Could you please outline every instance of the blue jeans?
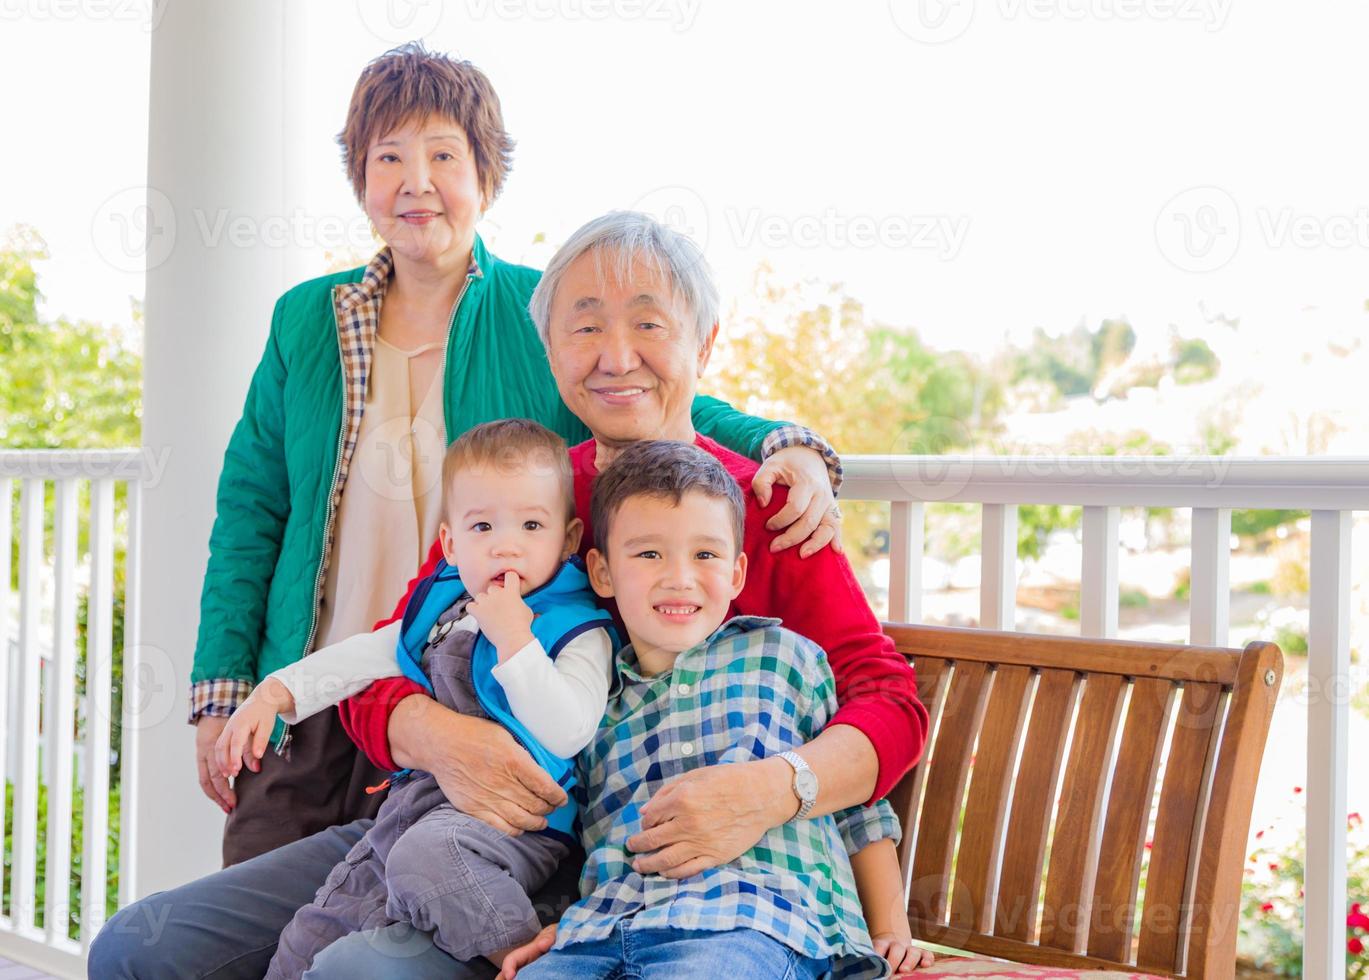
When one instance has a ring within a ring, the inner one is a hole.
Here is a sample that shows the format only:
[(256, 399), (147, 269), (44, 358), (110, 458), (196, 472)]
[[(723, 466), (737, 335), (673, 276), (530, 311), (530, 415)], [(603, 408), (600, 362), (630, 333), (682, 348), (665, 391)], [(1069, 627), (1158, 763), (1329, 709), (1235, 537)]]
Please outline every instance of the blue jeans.
[(830, 960), (805, 957), (762, 933), (745, 928), (726, 931), (685, 930), (672, 928), (627, 929), (627, 920), (620, 920), (609, 938), (574, 945), (548, 953), (518, 973), (519, 980), (618, 980), (668, 978), (672, 980), (729, 980), (734, 977), (755, 980), (816, 980), (829, 972)]

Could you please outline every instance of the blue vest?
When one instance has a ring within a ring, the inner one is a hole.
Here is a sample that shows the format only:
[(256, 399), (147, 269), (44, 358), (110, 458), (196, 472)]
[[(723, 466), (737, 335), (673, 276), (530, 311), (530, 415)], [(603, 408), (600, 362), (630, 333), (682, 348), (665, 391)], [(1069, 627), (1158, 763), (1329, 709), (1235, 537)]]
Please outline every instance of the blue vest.
[[(553, 661), (573, 638), (593, 629), (607, 628), (615, 650), (619, 644), (611, 614), (597, 606), (581, 558), (573, 555), (551, 580), (522, 597), (535, 615), (530, 630)], [(440, 559), (435, 570), (415, 587), (404, 612), (397, 649), (398, 664), (405, 676), (432, 692), (434, 686), (421, 669), (421, 657), (436, 620), (467, 591), (457, 569)], [(472, 658), (472, 687), (485, 713), (505, 727), (568, 794), (576, 782), (574, 761), (557, 756), (543, 746), (514, 715), (502, 687), (491, 672), (498, 663), (498, 652), (482, 631), (476, 637)], [(548, 829), (558, 831), (574, 840), (575, 804), (569, 802), (548, 816)]]

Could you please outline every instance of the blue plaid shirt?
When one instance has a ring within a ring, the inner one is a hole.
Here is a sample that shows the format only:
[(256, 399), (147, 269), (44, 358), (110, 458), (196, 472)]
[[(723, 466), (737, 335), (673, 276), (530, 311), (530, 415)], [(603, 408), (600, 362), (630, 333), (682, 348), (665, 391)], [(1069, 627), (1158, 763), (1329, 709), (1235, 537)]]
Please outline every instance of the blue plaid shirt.
[(671, 670), (644, 678), (630, 645), (617, 653), (617, 677), (596, 738), (578, 759), (586, 865), (580, 882), (582, 898), (560, 920), (556, 949), (609, 936), (620, 918), (632, 917), (628, 927), (723, 931), (741, 928), (755, 929), (807, 957), (832, 957), (835, 977), (886, 977), (888, 964), (875, 954), (864, 920), (848, 856), (876, 840), (899, 837), (898, 821), (887, 802), (771, 828), (754, 847), (734, 861), (679, 881), (633, 871), (625, 840), (642, 829), (639, 810), (667, 781), (701, 767), (765, 758), (802, 745), (818, 735), (837, 708), (834, 679), (822, 648), (768, 618), (736, 617), (721, 626), (708, 640), (678, 655)]

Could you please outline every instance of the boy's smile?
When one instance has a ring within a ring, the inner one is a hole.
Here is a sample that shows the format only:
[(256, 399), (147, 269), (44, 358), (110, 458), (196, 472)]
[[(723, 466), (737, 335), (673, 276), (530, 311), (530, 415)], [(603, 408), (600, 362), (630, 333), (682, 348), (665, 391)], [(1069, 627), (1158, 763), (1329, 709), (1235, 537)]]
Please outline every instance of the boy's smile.
[(614, 596), (643, 672), (654, 674), (670, 668), (677, 654), (705, 640), (727, 619), (732, 601), (741, 590), (745, 577), (746, 559), (733, 539), (729, 502), (698, 491), (688, 491), (677, 504), (665, 497), (638, 495), (625, 499), (612, 516), (606, 555), (591, 550), (588, 560), (591, 582), (599, 596)]

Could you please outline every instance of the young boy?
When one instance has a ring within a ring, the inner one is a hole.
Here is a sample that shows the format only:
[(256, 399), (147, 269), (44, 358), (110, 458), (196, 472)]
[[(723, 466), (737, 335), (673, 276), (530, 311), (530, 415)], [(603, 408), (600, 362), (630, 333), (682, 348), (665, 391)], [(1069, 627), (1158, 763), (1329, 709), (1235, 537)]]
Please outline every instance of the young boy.
[[(584, 523), (574, 517), (573, 478), (564, 441), (534, 421), (514, 419), (478, 425), (451, 444), (443, 465), (445, 519), (439, 530), (445, 561), (415, 589), (402, 620), (388, 627), (388, 645), (372, 633), (334, 645), (270, 675), (235, 712), (215, 748), (224, 775), (237, 775), (245, 751), (253, 762), (264, 753), (277, 715), (290, 724), (361, 690), (377, 678), (403, 673), (427, 687), (438, 702), (466, 714), (502, 722), (568, 793), (574, 784), (574, 756), (592, 737), (604, 710), (611, 673), (612, 619), (596, 603), (577, 552)], [(529, 896), (544, 884), (575, 843), (575, 806), (572, 801), (549, 815), (547, 830), (509, 837), (450, 806), (430, 773), (398, 777), (372, 828), (335, 869), (311, 905), (301, 909), (283, 932), (268, 978), (299, 977), (323, 948), (347, 933), (403, 920), (434, 934), (436, 945), (460, 961), (485, 956), (498, 966), (507, 952), (537, 935), (540, 924)]]
[(666, 782), (698, 768), (784, 754), (815, 737), (837, 708), (834, 680), (821, 648), (768, 618), (727, 616), (746, 578), (746, 557), (741, 553), (743, 504), (739, 487), (712, 455), (680, 442), (639, 442), (625, 449), (594, 484), (591, 511), (596, 546), (588, 555), (589, 578), (599, 596), (614, 598), (631, 642), (616, 655), (617, 674), (600, 730), (578, 760), (586, 866), (581, 881), (582, 898), (533, 942), (506, 958), (503, 976), (571, 979), (664, 974), (674, 977), (877, 977), (931, 963), (931, 955), (910, 945), (896, 852), (899, 825), (887, 802), (788, 823), (769, 832), (735, 861), (680, 879), (638, 874), (624, 842), (642, 829), (639, 810)]

